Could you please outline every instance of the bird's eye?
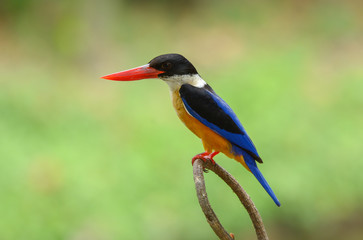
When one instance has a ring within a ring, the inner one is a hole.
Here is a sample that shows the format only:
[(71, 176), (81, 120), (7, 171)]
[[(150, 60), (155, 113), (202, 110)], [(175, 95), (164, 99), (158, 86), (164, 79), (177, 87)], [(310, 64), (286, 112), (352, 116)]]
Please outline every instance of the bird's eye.
[(167, 70), (171, 69), (172, 65), (172, 63), (168, 62), (164, 62), (166, 63), (163, 63), (161, 67), (163, 68), (161, 69)]

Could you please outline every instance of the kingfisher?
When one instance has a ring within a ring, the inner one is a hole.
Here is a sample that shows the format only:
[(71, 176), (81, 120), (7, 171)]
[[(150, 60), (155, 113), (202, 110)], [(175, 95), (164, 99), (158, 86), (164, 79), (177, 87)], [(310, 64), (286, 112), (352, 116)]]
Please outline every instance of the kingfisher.
[(148, 64), (127, 70), (108, 75), (101, 77), (105, 79), (119, 81), (129, 81), (158, 78), (162, 80), (168, 84), (170, 91), (173, 105), (180, 120), (185, 124), (188, 129), (201, 139), (205, 152), (198, 154), (192, 158), (192, 165), (196, 159), (209, 160), (215, 165), (213, 157), (221, 152), (230, 158), (234, 159), (242, 164), (247, 170), (253, 174), (273, 200), (277, 206), (280, 206), (280, 202), (258, 168), (256, 162), (263, 163), (252, 141), (236, 115), (227, 103), (220, 97), (215, 92), (201, 77), (194, 66), (183, 56), (179, 54), (165, 54), (153, 58)]

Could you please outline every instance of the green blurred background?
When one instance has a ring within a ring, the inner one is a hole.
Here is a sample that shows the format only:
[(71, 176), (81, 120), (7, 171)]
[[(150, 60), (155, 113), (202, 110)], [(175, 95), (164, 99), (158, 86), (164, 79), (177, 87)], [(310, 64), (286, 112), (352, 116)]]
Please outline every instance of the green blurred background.
[[(1, 0), (0, 8), (0, 240), (23, 240), (63, 239), (78, 240), (150, 239), (201, 240), (216, 239), (197, 202), (192, 175), (191, 157), (203, 150), (200, 142), (178, 119), (171, 105), (167, 85), (158, 80), (123, 83), (101, 80), (99, 76), (144, 64), (157, 55), (174, 52), (185, 55), (221, 97), (229, 103), (241, 120), (265, 161), (259, 166), (283, 205), (277, 208), (254, 178), (238, 163), (222, 155), (216, 156), (216, 161), (234, 175), (250, 195), (260, 211), (271, 239), (363, 239), (362, 147), (363, 125), (363, 1), (184, 1), (174, 2), (165, 0), (153, 1), (97, 1)], [(207, 187), (211, 202), (226, 229), (236, 235), (236, 239), (255, 239), (254, 231), (247, 213), (227, 186), (213, 174), (206, 175)]]

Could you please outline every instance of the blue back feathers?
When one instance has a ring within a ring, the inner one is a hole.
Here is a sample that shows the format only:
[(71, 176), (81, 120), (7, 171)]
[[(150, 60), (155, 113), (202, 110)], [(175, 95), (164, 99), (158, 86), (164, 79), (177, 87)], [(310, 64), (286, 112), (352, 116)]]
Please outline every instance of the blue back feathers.
[(195, 118), (218, 134), (232, 143), (232, 152), (236, 155), (242, 155), (246, 164), (250, 170), (274, 201), (277, 206), (281, 204), (258, 168), (256, 164), (256, 161), (262, 162), (253, 143), (247, 134), (247, 133), (233, 111), (226, 102), (213, 92), (205, 88), (198, 88), (188, 84), (183, 84), (179, 92), (185, 107), (189, 114), (190, 114)]
[[(233, 111), (225, 101), (215, 94), (209, 91), (204, 89), (199, 89), (194, 87), (192, 94), (200, 94), (200, 99), (195, 99), (189, 98), (186, 91), (187, 87), (184, 87), (181, 92), (181, 97), (183, 101), (184, 105), (187, 110), (192, 116), (217, 133), (232, 143), (244, 149), (254, 155), (255, 158), (261, 161), (256, 149), (253, 143), (247, 134), (245, 130), (242, 125)], [(217, 117), (226, 119), (231, 120), (235, 127), (239, 129), (239, 132), (233, 132), (226, 130), (229, 127), (222, 125), (225, 123), (227, 126), (227, 122), (222, 122), (218, 124), (212, 123), (211, 119), (214, 118), (219, 118)], [(211, 115), (203, 117), (197, 112), (195, 107), (197, 103), (200, 110), (205, 110), (206, 107)], [(203, 106), (201, 102), (206, 99), (210, 101), (207, 101), (208, 105)], [(199, 102), (194, 102), (198, 100)]]

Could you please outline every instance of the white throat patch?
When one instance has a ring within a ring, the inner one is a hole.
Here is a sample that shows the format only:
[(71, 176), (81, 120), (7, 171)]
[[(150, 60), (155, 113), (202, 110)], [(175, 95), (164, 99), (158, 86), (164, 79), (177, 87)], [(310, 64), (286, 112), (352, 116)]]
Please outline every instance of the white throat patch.
[(177, 75), (169, 77), (160, 77), (160, 79), (164, 81), (168, 84), (171, 91), (174, 91), (178, 89), (184, 84), (189, 84), (196, 87), (201, 88), (205, 86), (206, 84), (206, 82), (198, 75), (200, 74), (193, 74), (191, 75)]

